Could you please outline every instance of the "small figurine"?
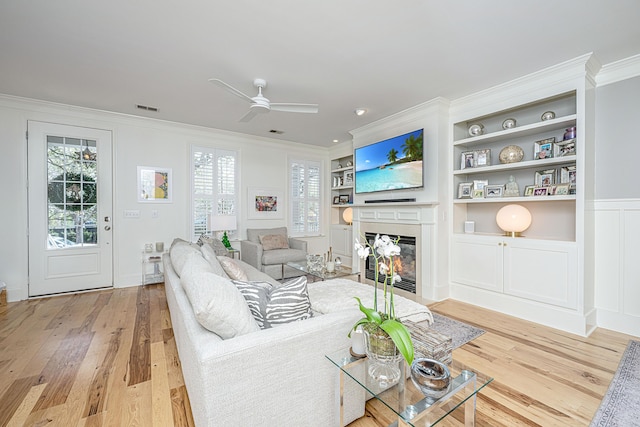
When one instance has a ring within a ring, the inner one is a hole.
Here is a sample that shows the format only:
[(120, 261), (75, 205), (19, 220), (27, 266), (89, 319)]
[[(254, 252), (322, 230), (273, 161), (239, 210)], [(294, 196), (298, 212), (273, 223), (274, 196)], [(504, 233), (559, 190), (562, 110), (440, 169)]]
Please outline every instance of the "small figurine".
[(507, 184), (506, 185), (504, 196), (507, 197), (518, 197), (520, 194), (518, 185), (513, 175), (511, 175)]

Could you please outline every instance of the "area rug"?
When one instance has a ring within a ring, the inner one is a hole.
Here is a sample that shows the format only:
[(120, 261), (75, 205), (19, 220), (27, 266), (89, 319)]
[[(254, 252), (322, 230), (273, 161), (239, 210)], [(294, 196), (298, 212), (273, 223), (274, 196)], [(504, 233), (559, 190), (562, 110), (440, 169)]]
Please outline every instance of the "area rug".
[(590, 425), (592, 427), (617, 427), (640, 426), (640, 341), (635, 341), (631, 340), (628, 345), (622, 357), (617, 370), (601, 403)]
[(455, 349), (485, 333), (485, 331), (481, 329), (433, 312), (434, 324), (429, 328), (444, 335), (452, 338), (452, 348)]

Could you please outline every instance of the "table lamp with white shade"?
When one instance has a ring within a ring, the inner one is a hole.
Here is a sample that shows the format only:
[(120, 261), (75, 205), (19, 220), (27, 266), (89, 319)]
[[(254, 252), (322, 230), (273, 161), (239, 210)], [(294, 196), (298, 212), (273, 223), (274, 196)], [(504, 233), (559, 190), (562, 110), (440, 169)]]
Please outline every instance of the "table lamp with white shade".
[(343, 219), (347, 224), (351, 225), (353, 221), (353, 209), (350, 207), (349, 207), (345, 209), (344, 210), (342, 214)]
[(531, 225), (532, 217), (528, 209), (521, 205), (514, 204), (510, 204), (503, 207), (497, 212), (496, 221), (499, 227), (504, 231), (506, 235), (513, 237), (519, 237), (523, 231), (525, 231)]

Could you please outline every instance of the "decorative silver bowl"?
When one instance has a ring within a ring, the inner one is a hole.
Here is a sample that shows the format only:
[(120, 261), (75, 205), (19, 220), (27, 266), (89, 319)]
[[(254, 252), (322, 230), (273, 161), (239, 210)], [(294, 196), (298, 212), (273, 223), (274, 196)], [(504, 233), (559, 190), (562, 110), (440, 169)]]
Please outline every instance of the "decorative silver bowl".
[(433, 359), (425, 358), (415, 358), (411, 365), (411, 379), (414, 384), (426, 397), (438, 399), (445, 395), (450, 389), (451, 376), (448, 367), (443, 363)]
[(484, 127), (483, 125), (478, 123), (479, 124), (475, 124), (471, 125), (468, 129), (468, 132), (470, 136), (478, 136), (483, 134), (484, 132)]
[(505, 119), (502, 124), (502, 128), (506, 130), (509, 129), (516, 127), (516, 120), (512, 118), (507, 118), (509, 119)]

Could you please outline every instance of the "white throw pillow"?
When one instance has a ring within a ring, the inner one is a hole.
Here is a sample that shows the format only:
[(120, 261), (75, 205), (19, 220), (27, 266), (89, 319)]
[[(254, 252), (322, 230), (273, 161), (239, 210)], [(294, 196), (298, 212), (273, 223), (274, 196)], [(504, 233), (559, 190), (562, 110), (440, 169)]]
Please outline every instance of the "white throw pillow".
[(184, 265), (186, 261), (188, 255), (192, 253), (196, 253), (200, 252), (200, 247), (194, 244), (184, 241), (174, 241), (170, 249), (170, 256), (172, 265), (174, 269), (178, 276), (181, 276)]
[(229, 277), (230, 279), (234, 280), (247, 281), (248, 277), (246, 273), (238, 263), (233, 259), (226, 256), (218, 256), (218, 260)]
[(210, 272), (201, 272), (187, 275), (184, 281), (181, 277), (182, 285), (192, 305), (197, 320), (205, 328), (215, 333), (222, 338), (226, 339), (260, 330), (258, 325), (250, 311), (245, 299), (235, 285), (225, 278)]
[(210, 245), (203, 245), (201, 248), (202, 255), (203, 255), (205, 260), (209, 262), (212, 268), (214, 273), (219, 275), (225, 278), (231, 278), (227, 274), (222, 266), (219, 261), (213, 249)]
[(277, 287), (267, 282), (260, 281), (246, 282), (234, 280), (233, 282), (238, 288), (246, 300), (249, 308), (258, 325), (263, 329), (313, 317), (307, 289), (307, 283), (305, 275), (290, 280)]

